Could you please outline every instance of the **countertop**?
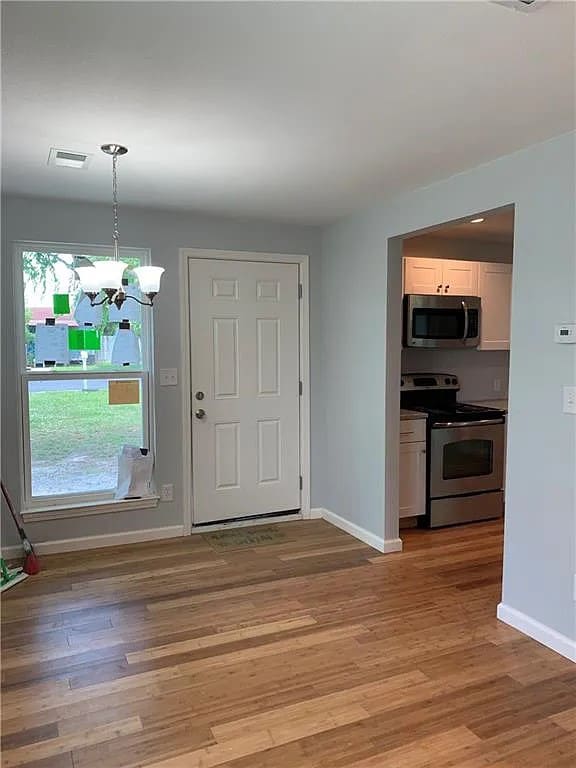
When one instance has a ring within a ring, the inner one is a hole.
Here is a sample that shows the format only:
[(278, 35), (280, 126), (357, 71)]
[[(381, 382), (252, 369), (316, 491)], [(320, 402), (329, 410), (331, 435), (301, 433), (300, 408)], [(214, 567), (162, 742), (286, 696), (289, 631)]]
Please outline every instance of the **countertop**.
[(400, 409), (400, 420), (407, 420), (426, 419), (426, 414), (421, 412), (414, 411), (406, 409)]

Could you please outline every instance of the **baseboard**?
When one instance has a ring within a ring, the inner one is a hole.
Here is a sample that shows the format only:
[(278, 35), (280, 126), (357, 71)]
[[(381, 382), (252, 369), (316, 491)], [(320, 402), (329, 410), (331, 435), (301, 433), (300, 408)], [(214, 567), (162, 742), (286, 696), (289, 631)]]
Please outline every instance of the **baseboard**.
[(308, 519), (322, 519), (324, 516), (324, 512), (323, 508), (311, 508), (310, 511), (310, 515), (309, 513)]
[(321, 512), (321, 517), (331, 524), (337, 527), (382, 553), (398, 552), (402, 550), (402, 541), (398, 539), (385, 540), (379, 537), (367, 530), (324, 508), (320, 508)]
[(576, 640), (573, 640), (523, 613), (503, 603), (499, 603), (497, 610), (497, 616), (499, 620), (514, 628), (552, 650), (576, 663)]
[(19, 545), (12, 545), (8, 546), (3, 546), (1, 549), (1, 557), (8, 561), (20, 558), (23, 553), (23, 548)]
[(401, 552), (403, 551), (403, 542), (399, 537), (394, 539), (384, 539), (384, 553), (388, 553)]
[[(100, 535), (33, 543), (37, 555), (62, 553), (150, 541), (154, 540), (180, 537), (184, 535), (184, 529), (182, 525), (170, 526)], [(2, 548), (3, 556), (10, 559), (20, 557), (23, 549), (19, 546)]]

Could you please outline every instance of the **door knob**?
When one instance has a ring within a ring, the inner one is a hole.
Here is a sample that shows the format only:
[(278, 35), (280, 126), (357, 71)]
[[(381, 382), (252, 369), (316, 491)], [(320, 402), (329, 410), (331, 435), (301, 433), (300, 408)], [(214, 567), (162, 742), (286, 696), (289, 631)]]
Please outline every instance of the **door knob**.
[(449, 287), (451, 286), (447, 285), (445, 287), (445, 293), (447, 293), (449, 289)]
[(437, 293), (440, 293), (441, 292), (442, 284), (438, 284), (437, 289)]
[(204, 418), (206, 414), (204, 409), (199, 409), (195, 411), (195, 415), (197, 419), (202, 419)]

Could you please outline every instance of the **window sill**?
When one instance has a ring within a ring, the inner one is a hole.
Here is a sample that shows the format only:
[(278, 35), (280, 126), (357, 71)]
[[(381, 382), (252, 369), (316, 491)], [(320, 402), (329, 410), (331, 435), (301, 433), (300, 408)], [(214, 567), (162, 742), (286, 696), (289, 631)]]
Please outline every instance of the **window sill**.
[(110, 499), (102, 501), (78, 503), (55, 506), (37, 507), (22, 511), (22, 516), (26, 522), (34, 522), (79, 517), (145, 509), (158, 507), (159, 496), (155, 495), (136, 499)]

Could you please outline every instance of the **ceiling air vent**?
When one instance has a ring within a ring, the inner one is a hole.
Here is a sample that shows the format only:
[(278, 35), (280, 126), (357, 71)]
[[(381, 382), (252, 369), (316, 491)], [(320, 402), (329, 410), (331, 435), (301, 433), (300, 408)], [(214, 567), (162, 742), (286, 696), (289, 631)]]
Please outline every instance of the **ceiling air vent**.
[(540, 8), (548, 2), (548, 0), (491, 0), (496, 4), (502, 5), (517, 11), (526, 12), (534, 11)]
[(61, 149), (51, 148), (48, 160), (48, 165), (63, 167), (82, 169), (87, 167), (92, 156), (91, 154), (81, 153)]

